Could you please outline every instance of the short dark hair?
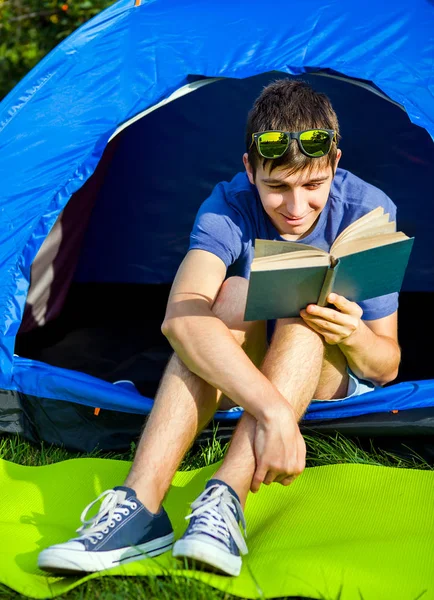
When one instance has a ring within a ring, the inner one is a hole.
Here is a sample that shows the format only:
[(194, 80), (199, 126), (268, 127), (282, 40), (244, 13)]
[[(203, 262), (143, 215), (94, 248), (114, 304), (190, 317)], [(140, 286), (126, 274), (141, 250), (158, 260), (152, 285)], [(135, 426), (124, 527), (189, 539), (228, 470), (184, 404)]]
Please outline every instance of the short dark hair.
[(265, 87), (255, 102), (248, 115), (246, 129), (246, 152), (255, 177), (257, 167), (261, 160), (263, 168), (271, 162), (270, 172), (275, 168), (283, 166), (288, 167), (288, 175), (307, 169), (312, 170), (317, 166), (322, 167), (330, 165), (334, 172), (337, 156), (337, 144), (333, 143), (329, 153), (323, 158), (310, 158), (300, 152), (296, 141), (292, 140), (288, 149), (282, 157), (273, 160), (265, 159), (258, 154), (256, 144), (252, 144), (252, 133), (270, 130), (294, 131), (300, 131), (313, 128), (321, 128), (332, 129), (336, 131), (336, 140), (340, 139), (338, 119), (329, 99), (324, 93), (316, 92), (305, 80), (282, 78), (274, 81)]

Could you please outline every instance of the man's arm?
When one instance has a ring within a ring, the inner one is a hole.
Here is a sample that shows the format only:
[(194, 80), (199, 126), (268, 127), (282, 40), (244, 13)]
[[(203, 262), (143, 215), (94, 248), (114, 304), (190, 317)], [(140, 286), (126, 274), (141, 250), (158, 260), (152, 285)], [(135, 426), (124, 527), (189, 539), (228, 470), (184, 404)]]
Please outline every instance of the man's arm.
[(358, 377), (370, 380), (378, 385), (384, 385), (393, 381), (398, 375), (398, 371), (401, 358), (401, 351), (397, 338), (397, 311), (391, 315), (374, 321), (362, 321), (356, 331), (338, 346), (346, 357), (350, 368)]
[(174, 281), (169, 298), (162, 331), (179, 357), (191, 371), (221, 391), (236, 403), (244, 408), (258, 420), (264, 420), (266, 416), (265, 412), (274, 403), (288, 405), (276, 388), (254, 365), (232, 335), (228, 327), (212, 313), (212, 305), (226, 276), (226, 268), (222, 260), (211, 253), (200, 250), (191, 250), (186, 256), (179, 269)]
[(356, 304), (337, 294), (331, 294), (327, 300), (338, 309), (325, 308), (310, 304), (301, 314), (306, 323), (323, 336), (326, 342), (330, 344), (337, 344), (347, 360), (349, 366), (356, 376), (369, 380), (378, 385), (384, 385), (396, 379), (401, 358), (401, 352), (398, 342), (397, 311), (387, 317), (370, 321), (361, 321), (362, 309)]
[[(219, 258), (208, 252), (200, 250), (192, 250), (186, 256), (177, 274), (172, 288), (162, 329), (179, 358), (189, 370), (222, 392), (256, 419), (256, 433), (251, 441), (256, 461), (256, 470), (252, 480), (251, 491), (257, 491), (264, 479), (269, 483), (275, 480), (287, 485), (305, 468), (305, 445), (297, 423), (297, 412), (300, 408), (299, 403), (307, 400), (297, 391), (287, 399), (272, 382), (257, 368), (240, 346), (225, 323), (213, 314), (212, 306), (226, 275), (226, 267)], [(318, 342), (322, 346), (321, 340), (315, 335)]]

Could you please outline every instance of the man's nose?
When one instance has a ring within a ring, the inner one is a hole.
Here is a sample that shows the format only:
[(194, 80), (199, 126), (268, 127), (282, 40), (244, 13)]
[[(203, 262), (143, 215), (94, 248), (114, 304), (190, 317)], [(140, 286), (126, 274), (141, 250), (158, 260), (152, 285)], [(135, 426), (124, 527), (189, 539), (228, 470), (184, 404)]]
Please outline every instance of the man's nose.
[(298, 189), (294, 189), (287, 192), (286, 199), (285, 197), (286, 208), (288, 212), (288, 216), (294, 217), (295, 218), (303, 216), (305, 212), (305, 201), (303, 191)]

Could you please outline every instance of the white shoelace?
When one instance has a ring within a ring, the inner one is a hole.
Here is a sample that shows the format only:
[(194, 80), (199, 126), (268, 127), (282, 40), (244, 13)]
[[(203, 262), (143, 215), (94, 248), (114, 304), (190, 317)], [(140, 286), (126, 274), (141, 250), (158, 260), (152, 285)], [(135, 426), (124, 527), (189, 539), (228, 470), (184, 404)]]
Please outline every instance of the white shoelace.
[(216, 484), (206, 489), (191, 505), (192, 511), (186, 518), (187, 520), (193, 517), (198, 517), (195, 522), (189, 530), (189, 534), (200, 533), (208, 534), (223, 542), (228, 548), (230, 545), (230, 535), (233, 538), (241, 554), (247, 554), (248, 550), (243, 536), (241, 532), (233, 511), (229, 505), (234, 504), (245, 535), (246, 537), (246, 525), (241, 506), (237, 499), (231, 494), (225, 485)]
[[(100, 494), (97, 498), (86, 507), (82, 513), (80, 519), (83, 525), (75, 531), (82, 534), (78, 540), (89, 539), (93, 545), (99, 540), (103, 539), (103, 534), (109, 533), (109, 528), (114, 528), (116, 520), (119, 523), (122, 519), (121, 515), (127, 516), (130, 512), (129, 507), (134, 510), (138, 506), (134, 501), (126, 500), (126, 491), (109, 489)], [(97, 514), (86, 521), (87, 514), (94, 505), (103, 498), (104, 499)]]

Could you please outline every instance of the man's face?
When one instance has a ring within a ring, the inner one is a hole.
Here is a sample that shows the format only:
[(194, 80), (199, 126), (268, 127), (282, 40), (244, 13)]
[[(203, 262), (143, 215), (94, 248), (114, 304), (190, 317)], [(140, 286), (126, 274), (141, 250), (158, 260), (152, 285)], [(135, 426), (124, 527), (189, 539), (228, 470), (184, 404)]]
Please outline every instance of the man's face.
[(256, 186), (264, 209), (281, 236), (290, 240), (297, 240), (307, 235), (313, 228), (328, 199), (333, 176), (332, 166), (315, 168), (310, 172), (306, 170), (287, 176), (285, 167), (275, 168), (271, 173), (258, 165), (255, 180), (246, 154), (243, 159), (250, 182)]

